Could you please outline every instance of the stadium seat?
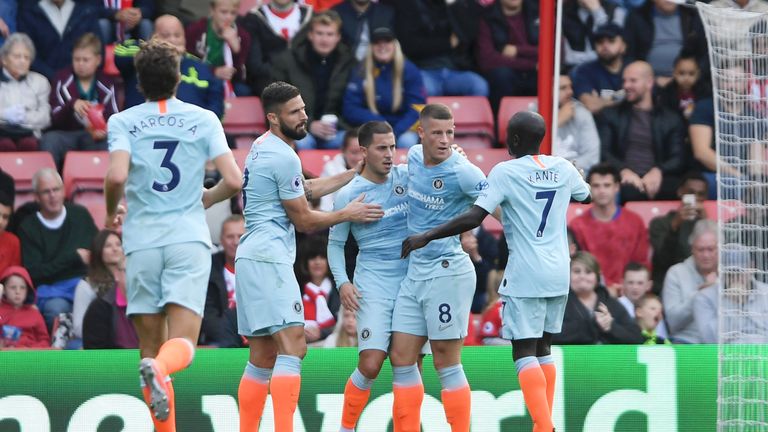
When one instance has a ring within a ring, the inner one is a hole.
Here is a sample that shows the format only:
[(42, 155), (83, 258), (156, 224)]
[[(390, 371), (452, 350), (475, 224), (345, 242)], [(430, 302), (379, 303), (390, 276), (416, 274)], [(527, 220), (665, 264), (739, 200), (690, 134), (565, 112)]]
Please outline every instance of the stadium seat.
[(0, 168), (14, 179), (16, 196), (15, 205), (17, 208), (23, 204), (34, 199), (32, 184), (32, 177), (40, 168), (51, 168), (55, 170), (56, 166), (50, 153), (43, 151), (37, 152), (0, 152)]
[(87, 192), (94, 192), (103, 193), (104, 178), (105, 179), (109, 163), (109, 153), (106, 151), (69, 151), (66, 155), (63, 170), (63, 175), (66, 197), (69, 199), (74, 199), (76, 195)]
[(506, 147), (506, 134), (507, 124), (510, 118), (516, 113), (520, 111), (531, 110), (535, 109), (537, 101), (536, 97), (528, 96), (509, 96), (501, 98), (497, 121), (498, 129), (498, 133), (497, 135), (502, 147)]
[(321, 174), (324, 164), (340, 152), (337, 150), (303, 150), (298, 153), (301, 160), (303, 170), (313, 175), (318, 176)]
[(267, 130), (265, 116), (261, 102), (259, 97), (250, 96), (248, 97), (238, 97), (225, 100), (225, 113), (222, 123), (225, 133), (232, 136), (239, 137), (247, 137), (249, 140), (237, 140), (239, 146), (253, 139)]
[(243, 170), (245, 164), (246, 158), (250, 150), (251, 149), (243, 148), (237, 148), (232, 150), (234, 156), (237, 164), (240, 169)]
[(568, 224), (575, 218), (583, 214), (590, 209), (592, 205), (590, 204), (570, 203), (568, 207), (566, 218)]
[(720, 202), (723, 210), (723, 214), (724, 218), (723, 222), (727, 222), (734, 218), (744, 215), (746, 210), (743, 203), (737, 200), (709, 200), (704, 202), (704, 207), (707, 214), (707, 218), (712, 220), (719, 221), (718, 202)]
[[(106, 203), (102, 192), (90, 192), (89, 193), (78, 195), (74, 202), (87, 208), (96, 225), (99, 230), (103, 229), (106, 216)], [(124, 201), (122, 204), (125, 205)]]
[(245, 15), (253, 8), (259, 6), (266, 2), (263, 0), (241, 0), (238, 12), (239, 15)]
[(511, 159), (506, 149), (488, 149), (466, 148), (465, 151), (470, 162), (479, 167), (487, 176), (494, 166), (499, 163)]
[(643, 221), (647, 228), (653, 218), (666, 215), (669, 211), (678, 209), (680, 206), (680, 201), (676, 200), (672, 200), (668, 201), (634, 201), (625, 203), (625, 208), (638, 214)]
[(488, 215), (483, 221), (482, 225), (483, 229), (489, 233), (495, 237), (493, 238), (499, 239), (502, 234), (503, 236), (503, 227), (501, 223), (497, 219), (491, 215)]
[(426, 98), (428, 103), (440, 103), (449, 107), (453, 113), (456, 128), (455, 132), (456, 138), (456, 142), (466, 148), (492, 147), (495, 135), (493, 115), (490, 104), (487, 98), (480, 96), (460, 96), (440, 97), (435, 96)]

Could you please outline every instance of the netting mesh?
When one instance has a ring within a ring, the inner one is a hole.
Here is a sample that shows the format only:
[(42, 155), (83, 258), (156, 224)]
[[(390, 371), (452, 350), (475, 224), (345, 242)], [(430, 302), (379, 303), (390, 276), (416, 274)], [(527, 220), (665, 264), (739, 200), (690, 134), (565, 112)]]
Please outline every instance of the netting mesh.
[(718, 290), (719, 352), (718, 431), (768, 431), (768, 157), (768, 14), (758, 14), (697, 4), (706, 29), (709, 46), (715, 108), (715, 131), (717, 162), (718, 207), (720, 252), (720, 282)]

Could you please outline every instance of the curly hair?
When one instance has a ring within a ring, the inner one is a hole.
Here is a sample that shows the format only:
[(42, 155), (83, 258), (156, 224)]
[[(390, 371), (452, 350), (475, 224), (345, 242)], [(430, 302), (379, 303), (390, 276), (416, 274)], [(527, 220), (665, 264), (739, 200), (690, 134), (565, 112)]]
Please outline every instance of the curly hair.
[(180, 78), (180, 65), (181, 55), (176, 47), (165, 41), (154, 38), (147, 42), (142, 44), (140, 50), (134, 58), (134, 63), (137, 73), (139, 91), (150, 101), (156, 101), (170, 98), (174, 95)]

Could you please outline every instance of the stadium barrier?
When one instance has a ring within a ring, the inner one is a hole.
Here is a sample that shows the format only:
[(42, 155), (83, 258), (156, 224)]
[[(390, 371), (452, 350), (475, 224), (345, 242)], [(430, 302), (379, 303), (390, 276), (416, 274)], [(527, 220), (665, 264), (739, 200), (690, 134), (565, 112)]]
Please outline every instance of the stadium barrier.
[[(554, 419), (558, 432), (646, 431), (657, 432), (714, 431), (717, 411), (717, 346), (571, 346), (553, 348), (558, 370)], [(138, 354), (135, 350), (109, 351), (20, 351), (0, 352), (0, 431), (47, 432), (100, 432), (113, 431), (152, 432), (152, 423), (139, 391), (137, 370)], [(177, 421), (179, 431), (236, 432), (238, 428), (237, 388), (247, 357), (247, 350), (202, 349), (197, 352), (193, 367), (176, 375), (174, 385), (177, 398)], [(464, 350), (463, 359), (467, 376), (473, 391), (472, 430), (484, 432), (532, 430), (517, 381), (509, 347), (472, 347)], [(340, 423), (344, 384), (355, 366), (356, 349), (310, 349), (303, 366), (302, 391), (294, 428), (298, 432), (337, 431)], [(391, 369), (386, 365), (373, 388), (370, 402), (361, 417), (358, 432), (383, 432), (391, 430)], [(449, 432), (439, 399), (440, 383), (427, 356), (424, 369), (425, 397), (422, 415), (424, 432)], [(271, 401), (267, 401), (261, 431), (272, 431)]]

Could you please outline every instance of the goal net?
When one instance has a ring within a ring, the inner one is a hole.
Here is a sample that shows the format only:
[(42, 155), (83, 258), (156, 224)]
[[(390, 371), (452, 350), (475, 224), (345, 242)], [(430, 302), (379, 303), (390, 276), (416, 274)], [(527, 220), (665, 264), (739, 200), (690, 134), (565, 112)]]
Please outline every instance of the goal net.
[(768, 432), (768, 156), (768, 19), (768, 15), (713, 7), (696, 3), (704, 23), (709, 46), (715, 115), (715, 134), (717, 161), (718, 217), (720, 254), (720, 274), (717, 301), (719, 355), (718, 410), (718, 431), (755, 431)]

